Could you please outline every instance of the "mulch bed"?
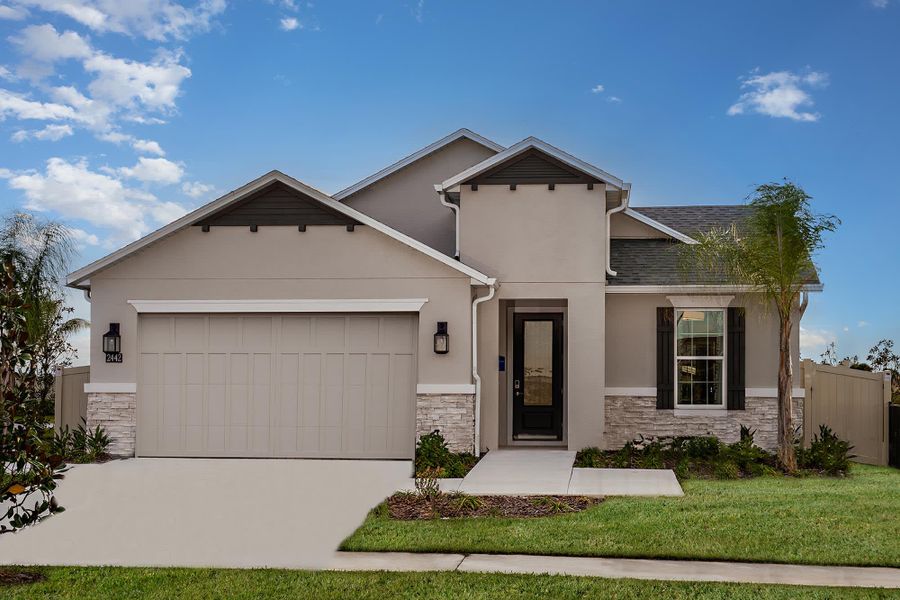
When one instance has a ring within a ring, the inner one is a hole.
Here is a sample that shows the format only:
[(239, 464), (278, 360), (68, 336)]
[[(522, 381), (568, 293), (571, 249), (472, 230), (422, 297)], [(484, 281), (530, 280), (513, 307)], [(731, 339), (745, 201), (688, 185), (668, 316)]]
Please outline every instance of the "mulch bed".
[(32, 571), (22, 571), (6, 569), (0, 569), (0, 587), (24, 584), (31, 584), (46, 580), (45, 575), (41, 573)]
[(431, 497), (413, 493), (398, 493), (387, 499), (388, 514), (391, 518), (399, 520), (417, 520), (441, 518), (502, 517), (528, 518), (543, 517), (582, 511), (601, 502), (602, 498), (567, 496), (468, 496), (461, 494), (441, 494)]

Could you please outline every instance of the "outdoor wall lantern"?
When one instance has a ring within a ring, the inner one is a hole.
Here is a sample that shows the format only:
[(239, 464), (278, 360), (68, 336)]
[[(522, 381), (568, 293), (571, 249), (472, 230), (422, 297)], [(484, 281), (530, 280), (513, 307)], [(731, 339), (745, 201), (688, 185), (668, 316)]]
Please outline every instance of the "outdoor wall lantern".
[(105, 362), (110, 363), (122, 363), (120, 323), (110, 323), (109, 327), (109, 331), (102, 336), (102, 346), (105, 357)]
[(449, 351), (449, 335), (447, 332), (447, 322), (437, 322), (437, 330), (434, 336), (434, 352), (437, 354), (447, 354)]

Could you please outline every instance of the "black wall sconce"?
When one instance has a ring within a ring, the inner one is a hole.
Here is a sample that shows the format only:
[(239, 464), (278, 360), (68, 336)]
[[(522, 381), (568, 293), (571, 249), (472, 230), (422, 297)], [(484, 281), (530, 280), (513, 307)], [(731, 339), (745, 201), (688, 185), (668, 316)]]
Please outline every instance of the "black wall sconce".
[(121, 351), (120, 323), (110, 323), (109, 327), (109, 331), (102, 336), (102, 346), (105, 357), (105, 362), (110, 363), (121, 363), (123, 358)]
[(437, 322), (437, 330), (434, 336), (434, 352), (437, 354), (447, 354), (449, 351), (449, 335), (447, 332), (447, 322)]

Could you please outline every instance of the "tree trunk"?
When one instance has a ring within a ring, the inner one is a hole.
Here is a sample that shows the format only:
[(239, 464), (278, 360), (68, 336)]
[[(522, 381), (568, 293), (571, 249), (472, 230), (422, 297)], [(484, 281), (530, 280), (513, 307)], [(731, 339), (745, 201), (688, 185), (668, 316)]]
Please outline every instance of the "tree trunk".
[(792, 405), (792, 372), (790, 339), (793, 322), (792, 314), (788, 310), (786, 314), (782, 313), (779, 320), (779, 358), (778, 381), (778, 459), (782, 467), (789, 472), (793, 472), (797, 470), (796, 456), (794, 448), (794, 437)]

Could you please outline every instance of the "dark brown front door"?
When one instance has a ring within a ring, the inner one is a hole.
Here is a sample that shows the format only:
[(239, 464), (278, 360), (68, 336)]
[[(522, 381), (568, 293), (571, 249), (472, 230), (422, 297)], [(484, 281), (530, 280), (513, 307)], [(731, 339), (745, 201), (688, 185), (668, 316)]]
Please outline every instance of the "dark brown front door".
[(514, 317), (513, 350), (513, 438), (519, 440), (561, 440), (563, 415), (563, 315), (559, 313), (516, 313)]

